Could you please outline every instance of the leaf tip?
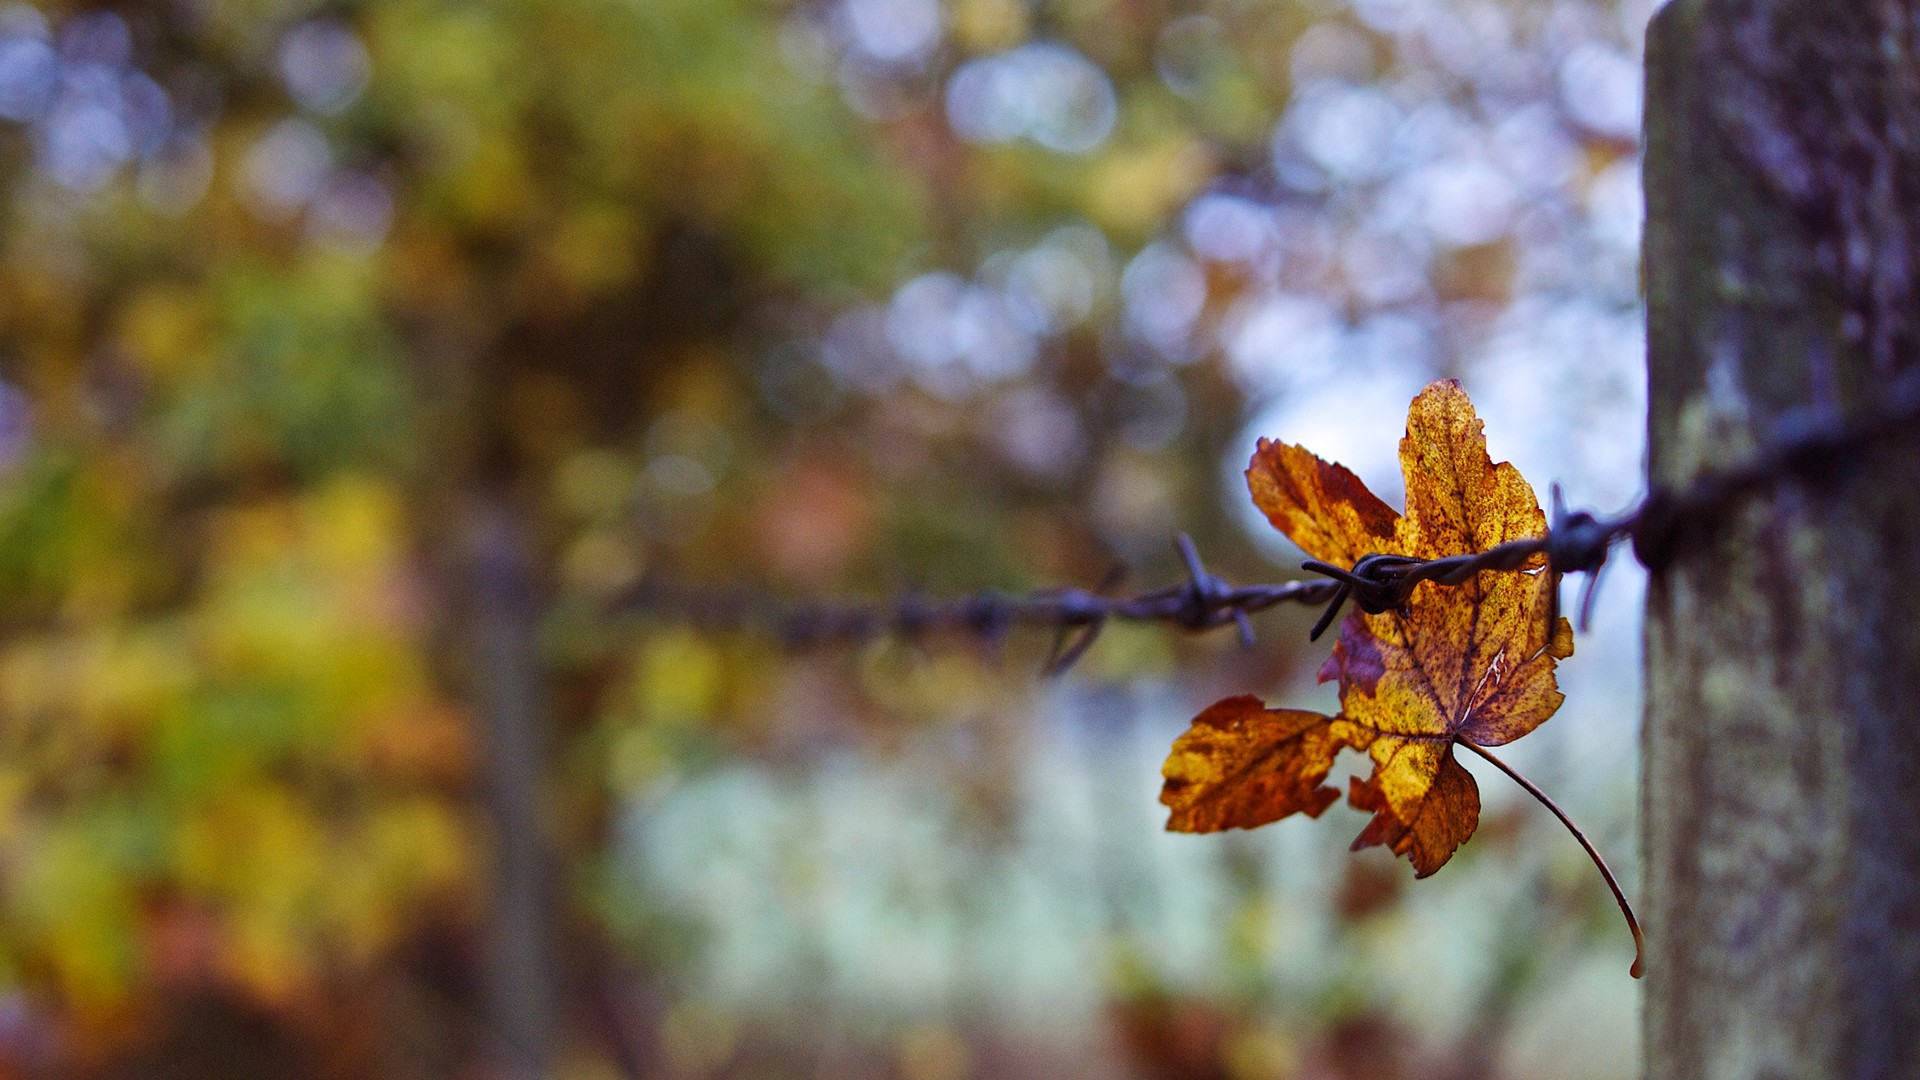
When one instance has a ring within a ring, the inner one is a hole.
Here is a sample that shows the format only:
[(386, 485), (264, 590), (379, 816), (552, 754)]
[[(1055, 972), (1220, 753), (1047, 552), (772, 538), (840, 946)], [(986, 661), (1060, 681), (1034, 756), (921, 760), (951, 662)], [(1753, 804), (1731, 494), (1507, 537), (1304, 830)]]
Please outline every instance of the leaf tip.
[(1555, 623), (1548, 647), (1548, 654), (1556, 660), (1566, 659), (1574, 654), (1575, 645), (1572, 624), (1566, 617), (1562, 616)]

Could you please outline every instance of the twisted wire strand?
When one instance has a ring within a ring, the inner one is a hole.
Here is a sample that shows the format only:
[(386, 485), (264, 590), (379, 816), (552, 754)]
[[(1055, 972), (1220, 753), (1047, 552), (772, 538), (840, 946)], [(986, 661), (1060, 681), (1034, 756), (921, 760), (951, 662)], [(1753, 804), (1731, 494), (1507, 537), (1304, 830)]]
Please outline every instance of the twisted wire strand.
[(1319, 639), (1349, 600), (1366, 613), (1398, 610), (1421, 582), (1455, 587), (1487, 571), (1514, 571), (1542, 567), (1555, 578), (1553, 619), (1558, 619), (1558, 578), (1575, 572), (1588, 575), (1579, 604), (1579, 627), (1586, 630), (1599, 580), (1613, 545), (1630, 540), (1635, 559), (1657, 573), (1684, 543), (1711, 532), (1734, 508), (1781, 482), (1829, 478), (1854, 466), (1877, 445), (1920, 431), (1920, 368), (1891, 379), (1879, 391), (1880, 406), (1850, 419), (1815, 409), (1787, 412), (1762, 450), (1738, 465), (1702, 473), (1681, 488), (1657, 488), (1630, 510), (1611, 518), (1567, 508), (1559, 484), (1552, 487), (1548, 532), (1476, 552), (1429, 559), (1386, 553), (1369, 554), (1348, 568), (1310, 559), (1301, 566), (1320, 578), (1274, 584), (1232, 585), (1206, 569), (1189, 537), (1178, 534), (1174, 542), (1188, 574), (1184, 582), (1122, 598), (1072, 586), (1020, 594), (986, 592), (938, 600), (915, 592), (878, 600), (825, 599), (790, 603), (749, 590), (677, 587), (657, 581), (644, 582), (615, 604), (631, 614), (675, 618), (706, 630), (759, 629), (792, 648), (864, 642), (884, 637), (914, 640), (935, 632), (965, 632), (996, 643), (1018, 626), (1056, 630), (1046, 669), (1057, 674), (1082, 657), (1109, 621), (1157, 623), (1196, 633), (1234, 625), (1244, 645), (1254, 643), (1250, 615), (1287, 603), (1325, 607), (1310, 636)]
[(675, 617), (700, 629), (757, 629), (796, 649), (828, 644), (856, 644), (888, 636), (912, 641), (933, 633), (960, 632), (997, 642), (1017, 627), (1051, 628), (1057, 632), (1047, 667), (1050, 672), (1062, 671), (1081, 658), (1109, 621), (1160, 623), (1197, 633), (1233, 624), (1245, 644), (1253, 643), (1250, 615), (1287, 602), (1315, 606), (1328, 603), (1340, 589), (1339, 582), (1318, 580), (1235, 586), (1206, 569), (1189, 537), (1176, 536), (1176, 547), (1189, 574), (1184, 582), (1121, 598), (1082, 588), (1057, 588), (1020, 595), (991, 591), (937, 600), (914, 592), (872, 601), (833, 599), (789, 603), (749, 591), (678, 588), (660, 583), (643, 583), (621, 605), (636, 613)]

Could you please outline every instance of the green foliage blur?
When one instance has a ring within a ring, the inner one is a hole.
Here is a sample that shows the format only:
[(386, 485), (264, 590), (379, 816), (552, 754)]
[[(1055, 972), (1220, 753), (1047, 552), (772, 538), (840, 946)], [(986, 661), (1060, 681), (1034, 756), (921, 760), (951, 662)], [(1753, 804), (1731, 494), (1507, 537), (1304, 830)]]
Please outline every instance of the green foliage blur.
[[(1394, 226), (1376, 199), (1419, 162), (1339, 140), (1393, 115), (1552, 143), (1555, 190), (1577, 217), (1633, 167), (1633, 134), (1566, 96), (1582, 48), (1631, 62), (1636, 14), (1603, 4), (1419, 4), (1317, 0), (137, 0), (0, 8), (0, 1077), (265, 1076), (1326, 1076), (1500, 1075), (1517, 1002), (1538, 987), (1541, 952), (1577, 965), (1612, 917), (1574, 851), (1513, 869), (1523, 948), (1482, 949), (1471, 1004), (1420, 1020), (1371, 986), (1425, 975), (1394, 969), (1405, 868), (1233, 836), (1158, 862), (1127, 855), (1156, 830), (1154, 753), (1213, 692), (1303, 685), (1317, 662), (1298, 612), (1263, 617), (1263, 648), (1116, 628), (1062, 684), (1040, 679), (1044, 634), (806, 650), (633, 614), (632, 592), (649, 577), (787, 595), (1091, 586), (1125, 563), (1131, 585), (1175, 580), (1170, 534), (1184, 529), (1232, 580), (1281, 576), (1231, 503), (1251, 412), (1320, 377), (1245, 344), (1264, 325), (1282, 353), (1322, 324), (1408, 330), (1424, 345), (1402, 383), (1456, 372), (1523, 298), (1578, 291), (1596, 311), (1633, 319), (1632, 272), (1574, 255), (1554, 279), (1536, 252), (1570, 250), (1533, 188), (1470, 189), (1447, 211), (1444, 160), (1426, 226)], [(1103, 896), (1075, 926), (1093, 951), (1031, 952), (1020, 941), (1065, 940), (1021, 901), (983, 892), (1037, 828), (1030, 786), (1065, 723), (1108, 829), (1066, 897)], [(1026, 955), (1035, 987), (1079, 986), (1069, 1023), (1037, 996), (1023, 1026), (980, 1002), (1009, 992), (953, 945), (904, 996), (861, 980), (957, 927)], [(1491, 815), (1466, 866), (1556, 843), (1519, 809)], [(1212, 901), (1140, 921), (1154, 878), (1204, 881)], [(833, 843), (902, 854), (817, 889)], [(1280, 295), (1312, 298), (1313, 325), (1255, 320)], [(1541, 65), (1491, 77), (1444, 46)], [(1339, 93), (1349, 110), (1312, 126), (1300, 108)], [(868, 817), (832, 834), (809, 800)], [(772, 918), (800, 929), (765, 943), (740, 929)], [(1188, 941), (1224, 910), (1218, 954)], [(1546, 1075), (1627, 1076), (1619, 1059)]]

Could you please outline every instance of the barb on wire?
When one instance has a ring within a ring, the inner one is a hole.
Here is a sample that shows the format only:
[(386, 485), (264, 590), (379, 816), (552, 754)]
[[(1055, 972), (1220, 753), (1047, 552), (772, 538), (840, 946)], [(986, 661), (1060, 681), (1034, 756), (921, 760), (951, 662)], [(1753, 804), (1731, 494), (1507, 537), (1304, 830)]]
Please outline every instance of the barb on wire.
[[(1334, 623), (1348, 598), (1370, 615), (1402, 608), (1418, 584), (1428, 582), (1451, 587), (1473, 579), (1482, 571), (1516, 571), (1544, 553), (1548, 571), (1558, 579), (1568, 573), (1587, 572), (1589, 579), (1581, 601), (1580, 628), (1585, 629), (1591, 609), (1594, 590), (1612, 545), (1627, 535), (1633, 522), (1631, 516), (1605, 521), (1586, 511), (1568, 511), (1560, 485), (1553, 485), (1551, 525), (1546, 535), (1511, 541), (1480, 552), (1430, 559), (1383, 553), (1368, 554), (1349, 569), (1312, 559), (1302, 564), (1302, 568), (1331, 578), (1339, 587), (1309, 635), (1315, 641)], [(1555, 603), (1549, 622), (1558, 620), (1558, 588), (1552, 591)]]
[[(1578, 606), (1579, 629), (1586, 630), (1608, 554), (1616, 543), (1630, 540), (1636, 560), (1654, 571), (1664, 567), (1687, 537), (1713, 529), (1739, 502), (1791, 480), (1821, 479), (1851, 466), (1872, 446), (1895, 437), (1915, 434), (1920, 420), (1920, 368), (1891, 380), (1882, 390), (1879, 406), (1847, 420), (1814, 412), (1788, 412), (1762, 450), (1741, 464), (1702, 473), (1680, 489), (1658, 488), (1629, 511), (1608, 519), (1583, 510), (1569, 511), (1558, 483), (1551, 488), (1551, 515), (1548, 535), (1501, 544), (1485, 551), (1427, 560), (1388, 554), (1369, 554), (1350, 568), (1309, 560), (1302, 568), (1331, 578), (1339, 587), (1311, 635), (1316, 640), (1334, 622), (1347, 599), (1373, 615), (1401, 607), (1421, 581), (1456, 586), (1487, 570), (1517, 570), (1541, 553), (1556, 580), (1569, 573), (1587, 573)], [(1554, 589), (1552, 619), (1558, 618), (1558, 588)]]
[(890, 636), (912, 641), (935, 632), (965, 632), (992, 642), (1019, 626), (1052, 628), (1056, 633), (1046, 671), (1056, 675), (1079, 661), (1111, 620), (1160, 623), (1197, 633), (1233, 624), (1244, 644), (1253, 644), (1251, 615), (1286, 602), (1315, 606), (1328, 602), (1341, 587), (1337, 582), (1315, 580), (1236, 586), (1207, 570), (1190, 538), (1182, 534), (1174, 542), (1188, 575), (1186, 581), (1125, 598), (1104, 595), (1119, 582), (1115, 573), (1098, 589), (1060, 588), (1019, 595), (989, 592), (942, 600), (911, 593), (892, 599), (867, 602), (830, 601), (787, 603), (742, 591), (674, 588), (658, 582), (642, 583), (619, 606), (633, 612), (677, 617), (701, 629), (752, 629), (762, 631), (793, 648), (830, 644), (853, 644)]
[(1787, 480), (1826, 480), (1855, 466), (1870, 449), (1883, 442), (1920, 433), (1920, 366), (1897, 375), (1875, 390), (1876, 405), (1852, 417), (1839, 417), (1826, 410), (1807, 408), (1783, 413), (1760, 450), (1742, 464), (1704, 473), (1680, 490), (1656, 490), (1632, 512), (1630, 530), (1636, 558), (1651, 569), (1661, 569), (1687, 535), (1707, 531), (1721, 523), (1736, 505)]
[(1348, 600), (1372, 615), (1399, 609), (1421, 582), (1455, 587), (1484, 571), (1518, 571), (1541, 556), (1555, 580), (1553, 620), (1558, 618), (1558, 580), (1568, 573), (1588, 574), (1578, 605), (1578, 625), (1586, 630), (1601, 575), (1614, 544), (1630, 540), (1635, 559), (1657, 572), (1688, 537), (1709, 531), (1741, 501), (1789, 480), (1819, 479), (1848, 467), (1876, 443), (1915, 432), (1920, 422), (1920, 369), (1913, 369), (1883, 386), (1878, 407), (1850, 420), (1817, 413), (1789, 413), (1760, 452), (1739, 465), (1702, 474), (1680, 489), (1656, 489), (1631, 510), (1611, 518), (1568, 508), (1559, 484), (1552, 487), (1548, 533), (1502, 544), (1484, 551), (1429, 559), (1386, 553), (1369, 554), (1348, 568), (1310, 559), (1302, 567), (1325, 579), (1235, 586), (1206, 570), (1191, 540), (1182, 533), (1174, 542), (1188, 576), (1183, 582), (1125, 598), (1106, 595), (1120, 583), (1115, 573), (1097, 589), (1061, 588), (1019, 595), (990, 592), (940, 601), (913, 592), (891, 600), (788, 603), (741, 591), (677, 589), (658, 582), (642, 583), (619, 606), (634, 612), (676, 616), (704, 629), (760, 629), (794, 648), (833, 643), (855, 643), (892, 635), (912, 642), (931, 632), (963, 631), (996, 642), (1016, 626), (1045, 627), (1056, 631), (1045, 670), (1056, 675), (1080, 660), (1110, 621), (1157, 622), (1195, 633), (1233, 625), (1245, 645), (1254, 641), (1250, 615), (1286, 602), (1325, 606), (1310, 635), (1315, 640), (1334, 624)]

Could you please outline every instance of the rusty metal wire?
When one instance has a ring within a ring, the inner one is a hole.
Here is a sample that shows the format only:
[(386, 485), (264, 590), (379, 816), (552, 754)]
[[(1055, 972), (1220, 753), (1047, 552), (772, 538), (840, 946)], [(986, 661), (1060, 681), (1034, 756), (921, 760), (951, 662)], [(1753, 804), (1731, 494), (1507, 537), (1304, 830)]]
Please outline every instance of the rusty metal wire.
[(622, 605), (638, 613), (677, 617), (700, 629), (759, 629), (792, 648), (864, 642), (888, 636), (913, 641), (938, 632), (960, 632), (996, 642), (1016, 627), (1052, 628), (1056, 633), (1047, 671), (1062, 672), (1086, 653), (1109, 621), (1154, 622), (1197, 633), (1233, 624), (1245, 645), (1254, 642), (1250, 615), (1284, 603), (1317, 605), (1329, 602), (1342, 587), (1338, 582), (1313, 580), (1236, 587), (1206, 569), (1192, 541), (1182, 533), (1174, 542), (1188, 573), (1184, 582), (1127, 597), (1107, 596), (1104, 589), (1060, 588), (1019, 595), (991, 591), (943, 600), (912, 593), (877, 601), (834, 600), (787, 603), (753, 592), (686, 589), (645, 582)]
[(660, 583), (643, 583), (619, 605), (637, 614), (676, 617), (704, 629), (758, 629), (793, 647), (854, 643), (890, 636), (912, 641), (932, 632), (965, 632), (989, 641), (1002, 640), (1015, 626), (1042, 627), (1057, 631), (1046, 670), (1058, 674), (1083, 656), (1109, 621), (1155, 622), (1198, 633), (1233, 624), (1245, 645), (1254, 642), (1250, 615), (1286, 602), (1325, 607), (1310, 636), (1317, 640), (1335, 621), (1348, 600), (1373, 615), (1401, 608), (1421, 582), (1457, 587), (1483, 572), (1540, 569), (1553, 575), (1556, 619), (1559, 577), (1572, 573), (1588, 574), (1579, 605), (1579, 627), (1586, 628), (1602, 571), (1615, 544), (1630, 540), (1635, 559), (1657, 573), (1683, 543), (1710, 533), (1734, 507), (1784, 482), (1823, 480), (1843, 472), (1879, 443), (1920, 432), (1920, 368), (1890, 380), (1879, 390), (1879, 406), (1847, 419), (1815, 411), (1787, 413), (1761, 451), (1737, 466), (1703, 473), (1680, 489), (1656, 489), (1635, 507), (1612, 518), (1567, 508), (1559, 485), (1552, 486), (1548, 533), (1502, 544), (1480, 552), (1428, 559), (1385, 553), (1370, 554), (1348, 568), (1310, 559), (1301, 566), (1323, 579), (1235, 586), (1206, 570), (1191, 540), (1183, 534), (1174, 541), (1188, 575), (1181, 583), (1124, 598), (1105, 595), (1113, 582), (1097, 590), (1063, 588), (1018, 595), (990, 592), (939, 600), (912, 593), (886, 600), (785, 603), (755, 592), (677, 589)]
[[(1539, 564), (1558, 579), (1565, 574), (1583, 572), (1590, 576), (1582, 601), (1580, 619), (1583, 630), (1590, 614), (1594, 590), (1612, 545), (1632, 532), (1635, 514), (1605, 521), (1587, 511), (1568, 511), (1559, 485), (1552, 486), (1550, 528), (1546, 535), (1507, 542), (1481, 552), (1429, 559), (1389, 554), (1369, 554), (1348, 569), (1316, 560), (1305, 561), (1302, 568), (1337, 581), (1339, 588), (1309, 636), (1316, 641), (1335, 620), (1348, 598), (1367, 613), (1378, 614), (1403, 607), (1417, 585), (1426, 582), (1453, 587), (1475, 578), (1480, 572), (1521, 570)], [(1549, 620), (1558, 618), (1557, 586), (1553, 593), (1556, 603)]]
[(1621, 521), (1632, 540), (1636, 558), (1653, 571), (1663, 568), (1677, 549), (1691, 537), (1711, 533), (1736, 505), (1788, 481), (1830, 481), (1845, 476), (1879, 445), (1920, 432), (1920, 368), (1912, 368), (1874, 388), (1874, 405), (1851, 417), (1840, 417), (1830, 408), (1805, 408), (1784, 413), (1759, 451), (1740, 465), (1703, 474), (1678, 491), (1657, 490)]

